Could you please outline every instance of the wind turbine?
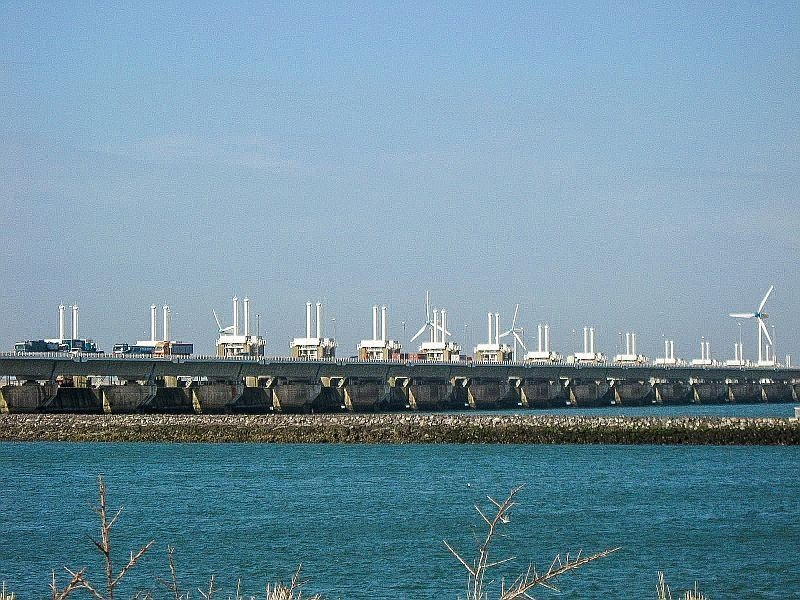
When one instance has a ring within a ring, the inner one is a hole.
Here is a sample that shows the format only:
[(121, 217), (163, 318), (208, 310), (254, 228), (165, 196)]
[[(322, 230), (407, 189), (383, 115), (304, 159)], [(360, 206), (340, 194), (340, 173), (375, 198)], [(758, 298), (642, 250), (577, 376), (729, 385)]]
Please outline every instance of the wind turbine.
[(514, 342), (514, 361), (518, 360), (517, 347), (518, 342), (521, 346), (526, 353), (527, 349), (520, 335), (524, 333), (524, 329), (516, 327), (516, 322), (519, 306), (518, 302), (515, 307), (514, 316), (513, 316), (511, 328), (498, 337), (503, 338), (513, 334)]
[(422, 326), (415, 335), (411, 338), (410, 342), (413, 342), (429, 328), (433, 332), (435, 338), (435, 333), (441, 332), (448, 336), (451, 336), (450, 332), (445, 330), (437, 318), (439, 312), (434, 308), (434, 319), (431, 321), (431, 312), (429, 295), (429, 291), (426, 291), (425, 310), (426, 320)]
[(217, 313), (212, 309), (213, 314), (218, 328), (218, 335), (222, 335), (228, 332), (232, 332), (234, 327), (233, 325), (223, 328), (218, 317)]
[(762, 335), (765, 336), (767, 341), (770, 346), (772, 345), (772, 339), (764, 322), (768, 315), (763, 309), (775, 286), (770, 286), (755, 312), (751, 313), (730, 313), (728, 316), (739, 319), (746, 319), (755, 318), (757, 321), (758, 345), (758, 364), (763, 363), (763, 344)]

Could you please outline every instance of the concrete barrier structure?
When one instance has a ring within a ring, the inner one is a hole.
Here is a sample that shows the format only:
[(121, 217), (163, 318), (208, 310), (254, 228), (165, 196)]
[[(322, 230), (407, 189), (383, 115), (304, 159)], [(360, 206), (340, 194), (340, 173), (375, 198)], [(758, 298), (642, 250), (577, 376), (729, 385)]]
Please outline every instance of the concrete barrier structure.
[(608, 395), (611, 388), (610, 382), (603, 380), (597, 381), (571, 381), (568, 387), (568, 401), (570, 406), (576, 406), (581, 408), (607, 406), (612, 405)]
[(332, 402), (323, 391), (322, 383), (285, 382), (287, 383), (279, 383), (272, 388), (274, 410), (278, 412), (293, 413), (335, 412), (339, 410), (339, 401)]
[(186, 388), (178, 387), (165, 387), (157, 386), (155, 395), (142, 408), (142, 412), (157, 413), (180, 414), (189, 414), (195, 412), (191, 391)]
[(59, 387), (55, 396), (47, 401), (40, 409), (41, 412), (60, 413), (97, 414), (105, 413), (102, 396), (97, 389), (85, 387)]
[(692, 402), (702, 404), (717, 404), (729, 401), (729, 387), (727, 383), (723, 382), (700, 382), (692, 384)]
[(242, 395), (245, 388), (243, 384), (210, 383), (205, 385), (190, 385), (186, 390), (191, 396), (193, 411), (199, 414), (228, 413), (233, 412), (233, 407)]
[(469, 405), (466, 390), (462, 381), (454, 382), (440, 382), (421, 380), (423, 381), (412, 381), (408, 387), (408, 398), (410, 409), (422, 411), (460, 410)]
[(520, 400), (523, 407), (541, 409), (559, 407), (564, 407), (570, 398), (564, 385), (559, 381), (544, 381), (523, 381), (520, 387)]
[(348, 382), (341, 388), (343, 403), (348, 411), (355, 412), (389, 412), (406, 410), (408, 406), (403, 390), (386, 382), (375, 381), (363, 382)]
[(96, 388), (95, 393), (99, 395), (103, 408), (103, 412), (113, 414), (133, 413), (140, 412), (145, 409), (155, 396), (158, 388), (154, 385), (144, 385), (129, 382), (125, 385), (106, 385)]
[(243, 388), (242, 393), (231, 406), (231, 412), (241, 414), (259, 414), (269, 413), (274, 410), (273, 390), (258, 386), (247, 386)]
[(737, 383), (729, 383), (728, 398), (729, 402), (744, 403), (755, 403), (764, 401), (763, 389), (760, 383), (747, 382)]
[(642, 406), (653, 403), (655, 397), (653, 386), (650, 382), (632, 380), (628, 381), (614, 381), (611, 391), (612, 395), (612, 403), (616, 405), (629, 406)]
[(693, 399), (693, 391), (690, 384), (683, 382), (659, 382), (654, 384), (654, 401), (656, 404), (675, 405), (682, 405), (689, 404)]
[(468, 403), (471, 408), (481, 410), (504, 409), (515, 408), (521, 405), (520, 395), (518, 387), (508, 381), (498, 380), (478, 380), (474, 379), (469, 381), (467, 387)]
[[(424, 411), (507, 408), (597, 407), (618, 404), (625, 405), (742, 402), (796, 402), (800, 385), (800, 368), (698, 366), (620, 365), (612, 363), (481, 363), (420, 361), (296, 360), (256, 358), (151, 357), (131, 358), (90, 355), (64, 355), (0, 354), (0, 375), (10, 382), (0, 390), (0, 412), (224, 412), (362, 412), (411, 410)], [(15, 382), (28, 381), (28, 388)]]
[(792, 385), (781, 383), (766, 383), (762, 385), (763, 398), (765, 402), (778, 403), (783, 403), (796, 401), (797, 397), (794, 393), (794, 389)]
[(55, 383), (45, 383), (41, 385), (33, 381), (27, 381), (20, 385), (8, 385), (0, 387), (0, 414), (17, 413), (34, 413), (39, 411), (55, 398), (58, 388)]

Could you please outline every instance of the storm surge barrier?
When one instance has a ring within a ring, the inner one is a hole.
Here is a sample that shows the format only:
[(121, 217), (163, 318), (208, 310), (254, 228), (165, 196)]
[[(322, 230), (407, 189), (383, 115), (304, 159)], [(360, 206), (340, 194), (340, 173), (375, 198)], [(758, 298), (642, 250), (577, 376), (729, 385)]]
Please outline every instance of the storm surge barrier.
[(315, 360), (194, 357), (136, 358), (90, 355), (17, 353), (0, 355), (0, 413), (67, 413), (90, 414), (158, 413), (193, 414), (234, 413), (302, 413), (436, 411), (621, 406), (779, 402), (797, 402), (800, 391), (800, 368), (769, 367), (679, 366), (555, 363), (494, 363), (472, 362)]

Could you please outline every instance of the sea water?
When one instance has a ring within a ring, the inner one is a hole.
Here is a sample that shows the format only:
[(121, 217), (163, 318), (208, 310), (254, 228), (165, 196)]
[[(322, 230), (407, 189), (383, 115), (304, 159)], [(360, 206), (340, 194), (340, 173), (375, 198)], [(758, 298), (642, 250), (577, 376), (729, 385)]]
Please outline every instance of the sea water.
[[(173, 545), (181, 589), (197, 599), (213, 573), (218, 597), (232, 596), (240, 578), (244, 593), (262, 597), (265, 582), (288, 578), (301, 562), (308, 592), (322, 592), (329, 598), (463, 598), (465, 571), (443, 545), (445, 538), (468, 558), (474, 556), (475, 541), (486, 533), (473, 505), (491, 512), (485, 496), (502, 499), (513, 486), (525, 484), (508, 524), (493, 546), (494, 558), (518, 557), (495, 575), (512, 577), (532, 562), (544, 570), (558, 553), (590, 553), (620, 545), (620, 551), (561, 578), (559, 598), (654, 598), (658, 570), (665, 571), (674, 591), (691, 587), (696, 579), (711, 598), (800, 598), (800, 572), (795, 564), (800, 541), (800, 447), (429, 445), (281, 445), (1, 443), (0, 448), (0, 578), (22, 599), (48, 597), (52, 569), (62, 586), (68, 581), (63, 567), (86, 568), (94, 585), (103, 585), (102, 563), (89, 538), (97, 538), (97, 475), (104, 474), (110, 507), (125, 506), (112, 538), (118, 569), (131, 551), (151, 539), (156, 542), (126, 580), (117, 597), (129, 597), (139, 589), (152, 589), (157, 598), (170, 596), (157, 579), (169, 577), (165, 548)], [(545, 589), (535, 597), (555, 597)]]

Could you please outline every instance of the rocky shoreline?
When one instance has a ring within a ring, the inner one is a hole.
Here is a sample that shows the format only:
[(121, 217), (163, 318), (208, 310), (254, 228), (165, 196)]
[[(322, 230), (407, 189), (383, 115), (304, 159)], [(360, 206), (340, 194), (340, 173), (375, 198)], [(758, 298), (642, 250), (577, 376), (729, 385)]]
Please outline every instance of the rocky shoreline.
[(800, 445), (800, 422), (794, 419), (772, 418), (696, 417), (649, 417), (597, 416), (425, 414), (324, 415), (76, 415), (29, 414), (25, 415), (0, 415), (0, 441), (127, 442), (284, 443), (364, 443), (557, 444), (672, 444), (695, 445)]

